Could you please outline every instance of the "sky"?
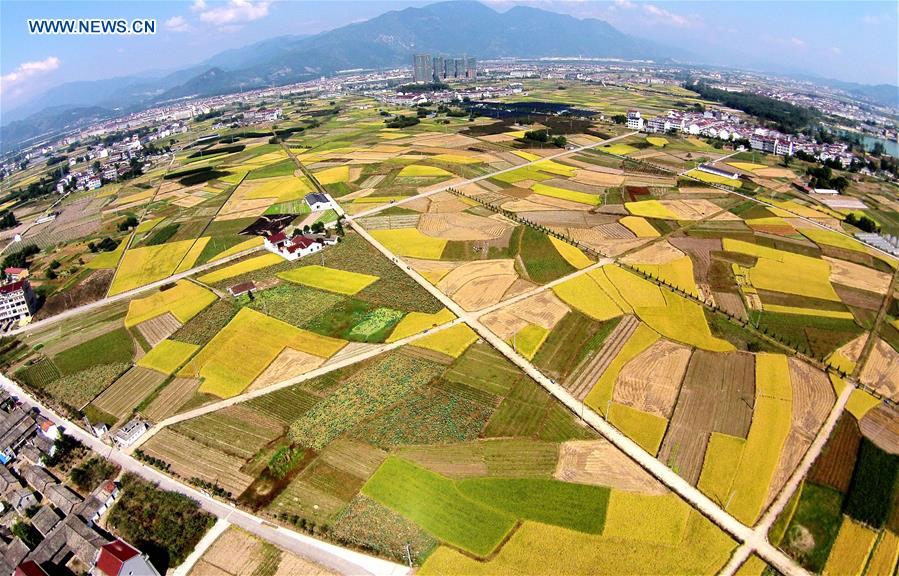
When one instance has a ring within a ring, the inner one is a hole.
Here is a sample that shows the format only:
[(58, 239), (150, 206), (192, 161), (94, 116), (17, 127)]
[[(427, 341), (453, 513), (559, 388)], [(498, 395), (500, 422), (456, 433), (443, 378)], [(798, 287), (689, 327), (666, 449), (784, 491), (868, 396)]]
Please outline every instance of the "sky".
[[(377, 16), (385, 11), (429, 3), (400, 0), (308, 1), (287, 0), (57, 1), (1, 0), (0, 5), (0, 111), (15, 108), (50, 87), (74, 80), (89, 80), (176, 70), (198, 63), (219, 52), (284, 34), (313, 34)], [(629, 34), (688, 49), (704, 62), (755, 69), (795, 72), (869, 84), (886, 83), (899, 84), (897, 54), (897, 17), (899, 2), (851, 2), (829, 1), (769, 2), (744, 1), (542, 0), (523, 2), (515, 0), (488, 0), (484, 3), (501, 12), (519, 3), (584, 18), (600, 18)], [(152, 18), (157, 20), (157, 34), (150, 36), (54, 36), (29, 34), (27, 20), (41, 18)]]

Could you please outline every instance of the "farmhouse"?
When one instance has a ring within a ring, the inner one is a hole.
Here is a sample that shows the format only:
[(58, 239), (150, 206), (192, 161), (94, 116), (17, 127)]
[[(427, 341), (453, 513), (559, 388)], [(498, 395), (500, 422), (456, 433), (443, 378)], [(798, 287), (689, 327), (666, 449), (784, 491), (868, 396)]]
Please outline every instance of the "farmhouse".
[(101, 547), (92, 573), (96, 576), (159, 576), (158, 572), (149, 561), (147, 556), (121, 539), (118, 539)]
[(4, 269), (4, 274), (13, 282), (23, 280), (28, 277), (29, 273), (28, 269), (13, 267), (8, 267)]
[(711, 174), (735, 180), (739, 180), (739, 175), (737, 172), (721, 167), (708, 164), (701, 164), (698, 168), (700, 171)]
[(251, 281), (247, 281), (229, 287), (228, 291), (233, 297), (237, 297), (255, 290), (255, 284)]
[(299, 235), (289, 238), (284, 232), (280, 232), (274, 235), (265, 237), (264, 242), (264, 247), (271, 252), (278, 254), (290, 261), (303, 257), (321, 250), (324, 244), (317, 239), (303, 235)]
[(333, 203), (327, 194), (317, 193), (306, 194), (304, 201), (312, 212), (326, 210), (334, 207)]
[(644, 121), (639, 111), (635, 109), (627, 110), (627, 128), (634, 130), (641, 130), (643, 127)]
[(146, 432), (148, 428), (145, 422), (139, 419), (135, 418), (123, 425), (115, 434), (113, 439), (117, 445), (121, 448), (129, 446), (137, 440), (142, 435)]

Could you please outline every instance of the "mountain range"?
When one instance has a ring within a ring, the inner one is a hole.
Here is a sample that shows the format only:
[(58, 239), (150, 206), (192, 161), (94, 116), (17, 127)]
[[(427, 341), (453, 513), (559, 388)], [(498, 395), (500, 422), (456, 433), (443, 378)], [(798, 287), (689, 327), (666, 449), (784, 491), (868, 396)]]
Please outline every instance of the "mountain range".
[(581, 19), (531, 7), (517, 6), (501, 13), (475, 1), (451, 1), (387, 12), (374, 18), (310, 36), (293, 35), (278, 37), (220, 53), (197, 65), (166, 74), (156, 74), (67, 83), (48, 90), (25, 106), (5, 113), (0, 141), (10, 145), (35, 137), (55, 125), (76, 120), (81, 110), (87, 118), (96, 119), (100, 109), (126, 110), (184, 97), (208, 96), (271, 85), (281, 85), (307, 80), (346, 69), (379, 69), (409, 64), (414, 52), (429, 52), (451, 55), (465, 54), (482, 59), (509, 57), (582, 57), (656, 60), (690, 59), (690, 55), (678, 48), (667, 47), (622, 33), (604, 21), (593, 19)]

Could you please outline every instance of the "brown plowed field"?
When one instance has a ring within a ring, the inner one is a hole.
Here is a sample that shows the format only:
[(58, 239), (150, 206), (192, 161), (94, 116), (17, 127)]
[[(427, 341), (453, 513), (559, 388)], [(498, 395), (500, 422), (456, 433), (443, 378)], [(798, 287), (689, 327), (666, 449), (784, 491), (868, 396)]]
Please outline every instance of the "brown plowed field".
[(889, 274), (877, 271), (871, 268), (842, 260), (826, 257), (823, 258), (830, 264), (830, 282), (840, 284), (875, 293), (885, 294), (890, 284), (891, 278)]
[(176, 332), (182, 325), (180, 321), (170, 312), (166, 313), (136, 325), (136, 327), (152, 348)]
[(789, 362), (792, 393), (791, 429), (786, 441), (776, 470), (769, 488), (766, 506), (775, 498), (813, 441), (820, 427), (826, 418), (835, 400), (832, 386), (824, 373), (795, 358), (790, 358)]
[(613, 398), (615, 402), (666, 418), (670, 419), (691, 354), (691, 348), (663, 339), (656, 342), (625, 365), (620, 372), (614, 388)]
[(691, 357), (676, 405), (658, 456), (659, 460), (676, 470), (682, 477), (694, 486), (698, 481), (709, 437), (712, 431), (746, 438), (751, 421), (755, 394), (755, 363), (753, 354), (739, 352), (719, 353), (696, 350)]
[(861, 433), (882, 449), (893, 454), (899, 454), (899, 413), (893, 408), (880, 404), (865, 415), (859, 424)]
[(606, 339), (601, 349), (592, 356), (584, 360), (581, 365), (576, 368), (563, 384), (566, 389), (579, 400), (583, 400), (604, 372), (608, 366), (621, 350), (627, 341), (639, 325), (639, 321), (634, 315), (626, 315), (618, 324), (612, 332)]
[(690, 256), (693, 264), (693, 268), (694, 278), (697, 283), (708, 283), (708, 273), (711, 262), (711, 251), (722, 251), (722, 243), (720, 239), (707, 239), (684, 236), (669, 238), (669, 242), (676, 247)]
[(560, 448), (559, 459), (553, 476), (559, 481), (607, 486), (615, 489), (654, 495), (666, 494), (668, 490), (650, 474), (605, 439), (596, 440), (564, 442)]
[(145, 417), (154, 422), (159, 422), (177, 413), (180, 408), (192, 397), (197, 390), (201, 382), (200, 380), (188, 378), (175, 378), (169, 383), (149, 405), (143, 412)]
[(531, 212), (518, 212), (519, 216), (531, 222), (547, 226), (564, 226), (584, 228), (617, 222), (617, 217), (613, 215), (601, 214), (596, 214), (582, 211), (552, 210), (542, 210)]
[[(843, 493), (847, 492), (850, 484), (861, 438), (860, 426), (854, 416), (847, 412), (843, 412), (838, 421), (836, 426), (821, 453), (812, 465), (808, 474), (808, 481), (831, 487)], [(874, 413), (876, 409), (871, 411), (869, 415)]]
[(135, 366), (124, 374), (98, 396), (92, 403), (98, 408), (120, 419), (131, 413), (134, 408), (166, 379), (165, 375), (150, 369)]
[(746, 319), (747, 317), (746, 311), (742, 299), (737, 293), (714, 291), (713, 294), (715, 301), (719, 307), (741, 319)]

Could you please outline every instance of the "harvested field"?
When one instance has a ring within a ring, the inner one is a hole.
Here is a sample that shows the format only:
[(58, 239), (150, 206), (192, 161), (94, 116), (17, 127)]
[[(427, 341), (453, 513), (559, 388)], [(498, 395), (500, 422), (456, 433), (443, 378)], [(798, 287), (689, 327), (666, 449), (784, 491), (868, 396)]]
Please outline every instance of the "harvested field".
[(875, 408), (869, 411), (862, 419), (859, 424), (861, 434), (870, 440), (881, 449), (892, 454), (899, 454), (899, 416), (895, 409), (881, 403)]
[(665, 494), (668, 490), (640, 466), (605, 439), (584, 441), (570, 441), (562, 443), (560, 447), (559, 458), (553, 477), (560, 481), (607, 486), (614, 489), (647, 494)]
[(747, 319), (747, 313), (744, 306), (743, 301), (738, 293), (714, 291), (712, 294), (717, 305), (725, 311), (741, 319)]
[(161, 342), (176, 332), (183, 325), (171, 312), (167, 312), (159, 316), (139, 323), (135, 327), (149, 344), (154, 347)]
[(424, 234), (428, 236), (450, 240), (475, 241), (492, 240), (501, 237), (512, 226), (494, 219), (460, 212), (458, 213), (430, 213), (421, 215), (418, 224), (418, 229)]
[(240, 471), (245, 460), (213, 449), (202, 443), (193, 440), (168, 428), (164, 428), (142, 445), (141, 449), (145, 454), (162, 460), (169, 464), (171, 472), (185, 478), (199, 478), (212, 484), (216, 484), (236, 497), (240, 494), (253, 482), (254, 478)]
[(247, 389), (247, 392), (261, 389), (266, 387), (301, 375), (318, 367), (324, 363), (324, 359), (292, 348), (285, 348), (251, 384)]
[(830, 263), (830, 282), (837, 284), (841, 284), (862, 290), (879, 294), (885, 294), (890, 284), (891, 276), (887, 273), (878, 271), (868, 267), (838, 259), (824, 256), (824, 260)]
[(485, 316), (482, 320), (486, 326), (503, 339), (508, 339), (527, 325), (533, 324), (551, 331), (556, 325), (570, 310), (552, 291), (547, 290)]
[(883, 340), (878, 337), (859, 378), (862, 383), (871, 387), (879, 393), (895, 402), (899, 402), (899, 353)]
[(792, 393), (792, 406), (791, 427), (769, 488), (766, 506), (775, 498), (813, 441), (817, 433), (827, 416), (835, 400), (833, 389), (827, 377), (824, 373), (801, 361), (790, 357), (789, 362)]
[(142, 411), (145, 417), (154, 422), (159, 422), (177, 413), (182, 406), (191, 398), (193, 397), (200, 385), (200, 380), (188, 378), (175, 378), (165, 387), (149, 405), (147, 408)]
[(808, 474), (808, 481), (813, 483), (831, 487), (844, 494), (848, 491), (853, 473), (861, 439), (860, 427), (858, 421), (849, 412), (844, 412), (840, 417), (835, 428), (821, 453), (813, 464)]
[(635, 316), (627, 315), (619, 322), (615, 329), (606, 339), (601, 349), (592, 356), (587, 358), (573, 371), (571, 375), (563, 384), (566, 389), (579, 400), (583, 400), (587, 395), (636, 330), (640, 323)]
[(752, 418), (755, 395), (755, 365), (753, 355), (741, 352), (719, 353), (695, 350), (690, 360), (680, 394), (658, 456), (660, 460), (678, 471), (679, 475), (695, 486), (699, 478), (709, 437), (713, 431), (743, 438), (747, 436)]
[(711, 252), (720, 252), (722, 249), (722, 242), (718, 239), (712, 238), (708, 239), (700, 238), (694, 238), (687, 236), (669, 238), (669, 242), (677, 248), (690, 256), (693, 266), (694, 278), (697, 283), (707, 283), (709, 270), (711, 263)]
[(613, 393), (614, 402), (665, 418), (670, 419), (691, 354), (691, 348), (661, 338), (625, 365), (619, 373)]
[(92, 403), (97, 408), (120, 419), (130, 414), (134, 408), (166, 379), (165, 375), (147, 368), (133, 367), (99, 395)]
[(518, 277), (513, 259), (468, 262), (457, 267), (444, 276), (437, 286), (441, 291), (450, 296), (467, 310), (473, 310), (485, 307), (499, 302), (507, 290)]

